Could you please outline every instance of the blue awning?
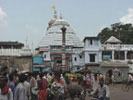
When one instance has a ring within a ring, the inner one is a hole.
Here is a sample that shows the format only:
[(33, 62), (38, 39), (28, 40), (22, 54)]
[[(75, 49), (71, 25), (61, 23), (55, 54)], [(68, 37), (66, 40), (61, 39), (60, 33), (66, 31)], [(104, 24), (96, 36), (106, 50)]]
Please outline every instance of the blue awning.
[(33, 71), (40, 71), (40, 68), (33, 68)]

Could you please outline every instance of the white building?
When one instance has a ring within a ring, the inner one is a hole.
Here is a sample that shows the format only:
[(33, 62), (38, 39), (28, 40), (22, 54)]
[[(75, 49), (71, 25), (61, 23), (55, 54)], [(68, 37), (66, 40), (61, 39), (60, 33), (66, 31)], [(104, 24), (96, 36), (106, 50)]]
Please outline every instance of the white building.
[(100, 40), (96, 37), (85, 37), (83, 41), (84, 41), (84, 49), (83, 49), (85, 57), (85, 64), (94, 63), (98, 63), (102, 60), (101, 57), (101, 53), (100, 48), (101, 50), (101, 44)]
[(94, 37), (85, 37), (83, 41), (84, 41), (84, 44), (83, 53), (85, 61), (84, 59), (84, 65), (90, 70), (94, 70), (99, 68), (99, 65), (102, 60), (101, 52), (102, 54), (101, 49), (101, 43), (99, 39), (100, 38)]
[[(40, 53), (42, 57), (43, 55), (45, 67), (47, 67), (51, 66), (53, 69), (58, 70), (62, 69), (65, 70), (70, 70), (73, 65), (76, 65), (72, 63), (73, 59), (73, 48), (79, 48), (83, 47), (82, 43), (78, 37), (77, 37), (75, 32), (71, 27), (69, 23), (62, 18), (62, 16), (61, 15), (59, 19), (58, 19), (55, 11), (54, 16), (54, 17), (48, 24), (48, 26), (45, 34), (39, 43), (38, 47), (39, 53)], [(64, 27), (66, 28), (66, 38), (65, 51), (62, 50), (62, 33), (61, 28)], [(62, 53), (65, 52), (66, 56), (66, 62), (65, 60), (66, 67), (64, 68), (62, 68)]]
[(20, 43), (16, 41), (17, 42), (9, 41), (1, 41), (0, 44), (0, 56), (25, 56), (23, 55), (27, 56), (31, 56), (32, 54), (31, 50), (28, 45), (29, 44), (25, 44), (25, 45), (22, 43)]
[[(70, 24), (62, 18), (62, 16), (59, 17), (61, 18), (57, 18), (56, 12), (54, 13), (54, 17), (48, 24), (48, 26), (45, 34), (39, 43), (37, 49), (39, 53), (43, 58), (45, 67), (50, 67), (53, 69), (58, 70), (62, 69), (67, 71), (72, 69), (73, 72), (81, 69), (86, 67), (90, 70), (100, 69), (100, 64), (102, 61), (117, 60), (122, 60), (128, 62), (132, 62), (133, 56), (133, 45), (122, 44), (122, 42), (118, 39), (112, 36), (103, 44), (101, 44), (100, 40), (96, 37), (85, 37), (83, 41), (83, 44), (80, 40), (76, 35), (75, 31), (71, 28)], [(65, 49), (63, 52), (62, 45), (62, 33), (61, 28), (64, 27), (66, 28), (66, 40)], [(66, 60), (65, 61), (66, 67), (64, 68), (62, 68), (62, 55), (64, 51), (66, 56), (65, 55)], [(131, 63), (130, 66), (132, 66)]]
[(1, 41), (0, 44), (0, 70), (3, 67), (7, 67), (9, 71), (17, 70), (22, 71), (26, 71), (24, 70), (31, 71), (32, 69), (32, 54), (31, 50), (26, 42), (25, 46), (23, 43), (22, 43), (10, 41)]
[(122, 42), (116, 38), (112, 36), (106, 41), (105, 40), (105, 44), (102, 44), (101, 51), (102, 49), (102, 61), (110, 61), (110, 60), (115, 62), (116, 61), (120, 61), (124, 62), (123, 61), (127, 63), (129, 65), (130, 69), (129, 71), (133, 73), (133, 44), (122, 44)]

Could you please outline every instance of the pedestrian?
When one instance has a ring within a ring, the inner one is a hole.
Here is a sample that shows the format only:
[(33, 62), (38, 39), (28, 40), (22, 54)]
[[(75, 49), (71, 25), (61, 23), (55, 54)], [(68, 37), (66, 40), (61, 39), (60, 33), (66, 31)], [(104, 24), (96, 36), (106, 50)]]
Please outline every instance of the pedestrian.
[(110, 73), (106, 73), (106, 77), (105, 80), (106, 78), (105, 83), (108, 84), (109, 84), (110, 79), (109, 74)]
[(0, 100), (13, 100), (13, 96), (12, 91), (9, 87), (7, 83), (8, 81), (9, 80), (5, 77), (0, 77)]
[(45, 77), (44, 79), (42, 72), (40, 75), (40, 80), (38, 80), (38, 90), (39, 88), (38, 95), (38, 100), (47, 100), (47, 81)]
[(52, 91), (54, 95), (55, 99), (53, 100), (64, 100), (64, 94), (66, 90), (65, 84), (63, 80), (61, 80), (61, 76), (60, 72), (55, 72), (55, 75), (54, 80), (51, 87), (52, 89)]
[(15, 76), (15, 81), (14, 81), (16, 86), (14, 92), (14, 100), (25, 100), (26, 96), (24, 90), (25, 92), (24, 88), (24, 84), (23, 86), (24, 80), (24, 75), (22, 74), (18, 75), (17, 73)]
[(99, 80), (97, 78), (97, 74), (94, 74), (94, 78), (92, 84), (92, 90), (95, 91), (99, 85)]
[(12, 93), (14, 93), (15, 85), (14, 80), (13, 82), (14, 74), (12, 72), (9, 76), (9, 84), (8, 84), (12, 91)]
[(129, 72), (128, 77), (128, 82), (130, 85), (133, 84), (133, 77)]
[(102, 77), (99, 81), (99, 85), (95, 91), (91, 93), (94, 97), (98, 98), (98, 100), (110, 100), (110, 92), (108, 86), (104, 84), (104, 81)]
[(50, 73), (47, 74), (47, 79), (48, 87), (52, 87), (51, 86), (53, 79), (52, 74)]
[(37, 84), (36, 75), (34, 74), (33, 73), (30, 81), (31, 88), (30, 86), (31, 94), (31, 100), (38, 100), (38, 88)]
[(112, 82), (112, 86), (115, 82), (115, 78), (113, 74), (112, 74), (111, 78)]
[(26, 97), (25, 100), (30, 100), (30, 83), (28, 81), (28, 77), (26, 73), (24, 76), (24, 81), (25, 79), (24, 84), (24, 88)]

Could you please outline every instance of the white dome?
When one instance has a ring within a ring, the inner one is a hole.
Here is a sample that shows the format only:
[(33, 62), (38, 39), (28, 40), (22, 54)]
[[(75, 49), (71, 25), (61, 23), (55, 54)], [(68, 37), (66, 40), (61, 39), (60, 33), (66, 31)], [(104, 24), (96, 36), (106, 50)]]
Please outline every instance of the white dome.
[(60, 45), (62, 45), (62, 33), (61, 29), (63, 26), (66, 27), (66, 45), (68, 45), (76, 47), (82, 47), (82, 43), (78, 37), (77, 37), (75, 32), (74, 31), (70, 26), (67, 21), (66, 21), (62, 19), (58, 19), (60, 20), (56, 20), (46, 32), (45, 36), (43, 37), (39, 44), (39, 47), (45, 47), (55, 45), (55, 46)]

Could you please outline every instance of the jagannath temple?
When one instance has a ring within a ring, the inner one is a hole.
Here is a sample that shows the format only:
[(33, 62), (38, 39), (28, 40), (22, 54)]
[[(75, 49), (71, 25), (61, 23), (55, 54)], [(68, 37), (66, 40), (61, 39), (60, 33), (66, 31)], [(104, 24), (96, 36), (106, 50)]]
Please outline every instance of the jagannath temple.
[[(70, 69), (72, 66), (72, 60), (73, 48), (79, 48), (83, 47), (82, 43), (71, 26), (67, 21), (63, 19), (62, 15), (59, 16), (59, 19), (55, 10), (54, 13), (53, 19), (52, 19), (49, 21), (47, 29), (45, 34), (39, 43), (38, 48), (40, 55), (41, 53), (44, 59), (44, 65), (47, 66), (52, 66), (53, 69), (58, 70), (62, 69), (63, 70), (70, 70)], [(66, 28), (65, 37), (65, 52), (64, 50), (65, 54), (65, 67), (62, 67), (62, 55), (63, 51), (62, 38), (62, 32), (61, 28), (64, 27)]]

